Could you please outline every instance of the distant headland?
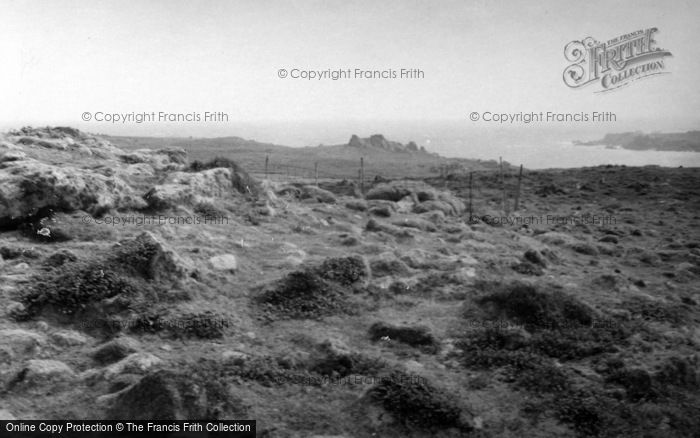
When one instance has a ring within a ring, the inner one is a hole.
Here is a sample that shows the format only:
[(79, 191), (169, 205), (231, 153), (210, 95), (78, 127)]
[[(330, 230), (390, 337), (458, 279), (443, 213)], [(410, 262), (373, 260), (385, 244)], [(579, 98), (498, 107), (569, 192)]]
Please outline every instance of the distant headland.
[(603, 145), (607, 147), (620, 147), (624, 149), (635, 150), (679, 151), (692, 152), (700, 152), (700, 131), (696, 130), (682, 133), (655, 133), (645, 134), (641, 131), (607, 134), (601, 140), (587, 141), (574, 140), (573, 144), (579, 146), (592, 146)]

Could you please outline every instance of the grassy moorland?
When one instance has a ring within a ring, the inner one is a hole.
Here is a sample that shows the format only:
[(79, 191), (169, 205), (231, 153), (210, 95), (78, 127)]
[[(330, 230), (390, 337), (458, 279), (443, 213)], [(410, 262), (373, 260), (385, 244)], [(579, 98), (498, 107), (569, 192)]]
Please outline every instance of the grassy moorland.
[[(241, 418), (256, 419), (260, 437), (463, 437), (693, 437), (700, 431), (700, 231), (700, 173), (695, 169), (606, 167), (525, 172), (518, 211), (502, 211), (502, 188), (496, 172), (474, 173), (472, 217), (468, 214), (469, 181), (459, 172), (443, 178), (427, 170), (437, 157), (411, 155), (416, 165), (399, 174), (402, 152), (378, 171), (390, 181), (369, 181), (364, 194), (352, 180), (324, 178), (317, 188), (312, 179), (262, 181), (245, 170), (268, 153), (291, 162), (320, 161), (350, 174), (332, 148), (258, 150), (258, 145), (244, 141), (202, 140), (190, 155), (163, 146), (185, 146), (188, 140), (98, 138), (66, 128), (13, 131), (0, 138), (0, 308), (0, 418)], [(509, 176), (508, 193), (516, 182)]]

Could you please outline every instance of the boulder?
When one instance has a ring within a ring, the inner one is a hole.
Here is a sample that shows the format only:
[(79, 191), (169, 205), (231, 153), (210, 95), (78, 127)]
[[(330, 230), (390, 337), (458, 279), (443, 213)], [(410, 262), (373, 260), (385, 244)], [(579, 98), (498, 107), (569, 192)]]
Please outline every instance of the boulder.
[(435, 224), (427, 220), (420, 218), (406, 218), (394, 221), (392, 224), (401, 227), (414, 228), (423, 231), (430, 232), (434, 232), (438, 230)]
[(258, 189), (255, 181), (242, 171), (229, 167), (217, 167), (196, 172), (171, 172), (162, 183), (152, 188), (143, 196), (149, 207), (159, 210), (172, 208), (178, 205), (195, 205), (207, 198), (239, 197), (243, 195), (255, 195)]
[(10, 363), (14, 360), (23, 357), (29, 357), (37, 354), (46, 344), (46, 338), (43, 334), (21, 329), (5, 329), (0, 331), (0, 363)]
[(16, 224), (40, 214), (44, 210), (52, 209), (68, 211), (83, 210), (94, 215), (99, 214), (107, 210), (126, 208), (135, 209), (144, 208), (146, 204), (127, 182), (119, 178), (110, 178), (92, 171), (67, 165), (61, 166), (44, 163), (33, 159), (5, 162), (3, 171), (0, 175), (0, 226)]
[(318, 202), (330, 204), (335, 204), (337, 200), (334, 194), (329, 191), (313, 186), (308, 185), (303, 187), (302, 188), (300, 198), (303, 199), (309, 199), (314, 200)]
[(363, 212), (367, 210), (368, 207), (366, 202), (362, 200), (354, 200), (346, 202), (345, 207), (351, 210)]
[(5, 409), (0, 409), (0, 421), (16, 421), (15, 417), (9, 410)]
[(410, 270), (406, 264), (400, 260), (396, 259), (392, 254), (387, 254), (371, 261), (370, 262), (370, 266), (373, 277), (380, 277), (392, 275), (393, 276), (404, 276), (410, 274)]
[(73, 330), (61, 330), (50, 334), (50, 338), (53, 343), (58, 346), (63, 347), (68, 347), (81, 346), (86, 344), (89, 342), (89, 338), (81, 333)]
[(218, 382), (199, 378), (191, 373), (179, 371), (161, 370), (144, 377), (137, 383), (121, 391), (114, 397), (108, 412), (109, 418), (117, 418), (125, 420), (179, 420), (206, 419), (211, 420), (244, 416), (240, 401), (234, 398), (228, 388)]
[(20, 372), (14, 380), (15, 384), (22, 384), (30, 386), (38, 386), (55, 383), (68, 382), (76, 379), (77, 375), (68, 365), (60, 361), (54, 360), (29, 360), (24, 368)]
[(366, 225), (365, 229), (370, 232), (384, 232), (399, 238), (412, 238), (413, 234), (404, 227), (398, 227), (394, 225), (388, 224), (378, 221), (374, 219), (370, 219)]
[(401, 184), (393, 183), (381, 183), (369, 190), (366, 195), (366, 199), (371, 200), (386, 200), (396, 202), (411, 194), (411, 190)]
[(113, 363), (122, 359), (133, 353), (137, 352), (140, 348), (140, 342), (133, 338), (124, 336), (120, 336), (105, 343), (99, 346), (93, 351), (91, 355), (94, 360), (101, 364), (106, 364)]
[(140, 352), (131, 354), (123, 359), (109, 366), (102, 372), (105, 379), (109, 380), (123, 374), (144, 374), (152, 368), (164, 362), (159, 358), (151, 353)]
[(222, 255), (218, 255), (210, 258), (209, 263), (214, 270), (221, 271), (233, 271), (237, 270), (237, 260), (234, 254), (224, 254)]

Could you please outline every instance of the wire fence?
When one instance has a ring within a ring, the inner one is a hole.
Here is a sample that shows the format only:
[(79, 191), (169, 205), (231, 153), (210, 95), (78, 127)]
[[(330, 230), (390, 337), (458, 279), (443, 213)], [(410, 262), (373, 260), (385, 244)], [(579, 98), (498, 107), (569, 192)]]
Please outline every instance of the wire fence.
[[(427, 180), (436, 185), (451, 186), (455, 186), (454, 181), (459, 181), (462, 185), (462, 195), (470, 199), (490, 195), (496, 190), (500, 192), (501, 207), (507, 214), (511, 209), (511, 201), (513, 212), (519, 209), (523, 180), (534, 181), (528, 175), (524, 173), (522, 164), (515, 173), (510, 165), (507, 171), (501, 158), (498, 168), (492, 169), (482, 169), (476, 170), (450, 165), (440, 165), (432, 167), (433, 175), (419, 177), (403, 176), (404, 180), (416, 179), (422, 182)], [(320, 167), (318, 162), (308, 166), (271, 162), (268, 155), (260, 166), (248, 166), (249, 172), (270, 181), (285, 183), (302, 183), (319, 185), (326, 182), (343, 180), (355, 182), (361, 193), (366, 193), (366, 189), (370, 187), (375, 181), (389, 179), (379, 172), (366, 172), (364, 157), (359, 161), (356, 173), (348, 172), (330, 172)]]

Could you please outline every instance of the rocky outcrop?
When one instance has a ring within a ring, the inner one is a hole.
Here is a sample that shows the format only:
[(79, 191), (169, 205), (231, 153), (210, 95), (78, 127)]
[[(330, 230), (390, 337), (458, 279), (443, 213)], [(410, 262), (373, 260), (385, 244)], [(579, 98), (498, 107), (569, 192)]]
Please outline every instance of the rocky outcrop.
[(2, 163), (2, 173), (0, 173), (0, 226), (39, 214), (43, 210), (69, 211), (82, 210), (92, 214), (98, 214), (110, 209), (131, 208), (137, 209), (147, 206), (139, 194), (135, 192), (125, 180), (107, 177), (91, 171), (81, 169), (68, 165), (63, 166), (47, 164), (30, 158)]
[(141, 209), (148, 205), (139, 192), (132, 187), (134, 177), (152, 177), (156, 171), (183, 168), (185, 161), (185, 151), (175, 150), (137, 151), (133, 153), (126, 153), (105, 140), (87, 134), (72, 128), (61, 127), (47, 128), (23, 128), (0, 136), (0, 227), (12, 226), (35, 219), (51, 211), (73, 212), (79, 209), (96, 216), (112, 209)]
[(425, 149), (422, 147), (419, 149), (416, 143), (412, 141), (405, 145), (395, 141), (390, 141), (380, 134), (376, 134), (366, 138), (361, 138), (353, 134), (347, 146), (358, 148), (369, 148), (382, 149), (390, 152), (409, 153), (425, 153)]
[(171, 208), (177, 205), (195, 205), (201, 202), (209, 201), (213, 198), (221, 198), (229, 196), (238, 197), (253, 194), (256, 189), (239, 183), (244, 180), (234, 168), (211, 168), (198, 172), (176, 172), (169, 174), (163, 183), (155, 186), (143, 196), (149, 207), (159, 210)]
[(413, 205), (412, 210), (415, 213), (424, 213), (434, 211), (440, 211), (446, 215), (457, 216), (461, 215), (465, 210), (465, 203), (447, 191), (440, 191), (425, 184), (418, 184), (414, 182), (396, 181), (388, 183), (381, 183), (369, 190), (366, 196), (367, 200), (384, 200), (404, 203), (406, 206)]

